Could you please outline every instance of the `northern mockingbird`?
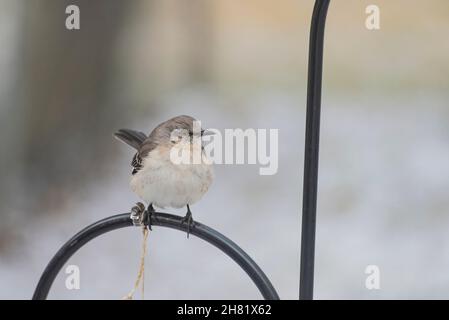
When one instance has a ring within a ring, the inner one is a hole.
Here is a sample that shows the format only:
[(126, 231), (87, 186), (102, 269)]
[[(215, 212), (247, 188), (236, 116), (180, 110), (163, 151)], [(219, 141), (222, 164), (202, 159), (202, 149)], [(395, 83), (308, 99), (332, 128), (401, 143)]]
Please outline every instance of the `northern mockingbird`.
[[(153, 205), (162, 208), (169, 207), (176, 208), (187, 207), (187, 212), (182, 222), (187, 224), (187, 236), (189, 236), (190, 230), (194, 225), (190, 206), (202, 198), (209, 188), (213, 179), (213, 170), (211, 162), (206, 156), (201, 141), (202, 135), (211, 134), (200, 128), (199, 122), (190, 116), (182, 115), (168, 120), (158, 125), (148, 136), (142, 132), (129, 129), (122, 129), (114, 134), (116, 138), (137, 150), (132, 159), (132, 173), (130, 185), (133, 191), (148, 204), (148, 220), (154, 211)], [(146, 208), (141, 202), (132, 210), (137, 210), (141, 215)], [(183, 157), (183, 161), (179, 161), (181, 154)], [(195, 159), (195, 153), (200, 156)], [(150, 220), (147, 225), (152, 225)]]

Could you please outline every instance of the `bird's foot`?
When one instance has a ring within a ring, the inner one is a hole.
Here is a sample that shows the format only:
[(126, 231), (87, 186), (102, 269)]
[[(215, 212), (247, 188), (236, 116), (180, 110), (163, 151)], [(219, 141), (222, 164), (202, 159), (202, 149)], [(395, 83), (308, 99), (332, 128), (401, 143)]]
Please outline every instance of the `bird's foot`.
[(150, 204), (147, 209), (145, 213), (146, 213), (144, 217), (143, 223), (145, 227), (146, 227), (150, 230), (152, 230), (152, 221), (153, 215), (155, 212), (155, 210), (152, 204)]
[(134, 226), (142, 226), (146, 227), (150, 230), (152, 230), (151, 228), (152, 220), (152, 216), (155, 211), (151, 203), (148, 207), (146, 211), (145, 209), (145, 205), (140, 202), (139, 202), (131, 209), (131, 213), (130, 217), (132, 221)]
[(183, 225), (185, 222), (187, 225), (187, 238), (189, 238), (191, 227), (192, 229), (195, 225), (195, 223), (193, 219), (192, 214), (190, 210), (189, 205), (187, 205), (187, 212), (185, 216), (181, 221), (181, 225)]
[(144, 216), (145, 208), (144, 204), (143, 204), (140, 202), (138, 202), (131, 210), (130, 218), (132, 221), (134, 226), (141, 226), (142, 224), (142, 220)]

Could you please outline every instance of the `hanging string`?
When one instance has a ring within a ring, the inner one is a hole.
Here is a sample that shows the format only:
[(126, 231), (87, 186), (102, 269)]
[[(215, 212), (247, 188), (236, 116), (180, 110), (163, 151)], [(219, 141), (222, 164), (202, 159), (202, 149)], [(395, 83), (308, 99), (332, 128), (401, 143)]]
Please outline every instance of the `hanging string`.
[(138, 271), (136, 280), (133, 288), (127, 295), (122, 298), (124, 300), (132, 300), (136, 291), (141, 283), (141, 289), (142, 301), (144, 298), (144, 283), (145, 263), (145, 259), (147, 248), (147, 239), (149, 234), (149, 230), (145, 225), (143, 228), (143, 234), (142, 247), (140, 261), (140, 266)]

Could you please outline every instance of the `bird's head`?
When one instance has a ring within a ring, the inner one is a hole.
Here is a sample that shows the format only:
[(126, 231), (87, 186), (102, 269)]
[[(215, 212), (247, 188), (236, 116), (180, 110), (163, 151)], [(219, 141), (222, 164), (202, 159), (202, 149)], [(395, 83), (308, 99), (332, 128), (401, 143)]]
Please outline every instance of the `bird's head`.
[(159, 133), (159, 135), (163, 138), (164, 142), (174, 144), (182, 143), (185, 144), (191, 144), (195, 142), (195, 138), (201, 141), (201, 137), (204, 135), (209, 135), (209, 132), (201, 128), (201, 122), (193, 117), (185, 115), (181, 115), (170, 119), (166, 121), (160, 125), (156, 129)]

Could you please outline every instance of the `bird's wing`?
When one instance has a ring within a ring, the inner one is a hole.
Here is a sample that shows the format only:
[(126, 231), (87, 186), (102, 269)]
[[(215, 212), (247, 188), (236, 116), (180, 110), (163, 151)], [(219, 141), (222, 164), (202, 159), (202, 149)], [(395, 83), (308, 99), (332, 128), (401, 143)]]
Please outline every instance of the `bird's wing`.
[(117, 139), (123, 142), (137, 150), (137, 151), (133, 157), (131, 164), (133, 168), (132, 174), (137, 173), (141, 169), (142, 165), (142, 159), (145, 155), (149, 153), (148, 149), (151, 144), (146, 134), (142, 132), (129, 129), (119, 129), (114, 135)]
[(158, 144), (150, 137), (143, 141), (143, 142), (140, 146), (137, 153), (134, 156), (131, 164), (133, 168), (132, 174), (134, 174), (138, 172), (142, 167), (142, 159), (146, 157), (152, 150), (156, 148)]
[(138, 151), (133, 157), (131, 164), (131, 165), (133, 168), (132, 174), (134, 175), (135, 174), (142, 168), (142, 158), (140, 157)]

